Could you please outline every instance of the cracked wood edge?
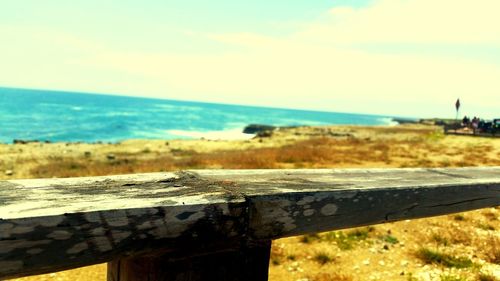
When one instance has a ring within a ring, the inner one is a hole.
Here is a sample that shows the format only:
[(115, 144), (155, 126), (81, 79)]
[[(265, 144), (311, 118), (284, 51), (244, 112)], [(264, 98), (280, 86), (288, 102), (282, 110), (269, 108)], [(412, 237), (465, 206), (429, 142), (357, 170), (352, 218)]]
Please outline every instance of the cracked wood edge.
[(273, 239), (290, 236), (409, 219), (440, 215), (500, 205), (500, 167), (479, 167), (481, 168), (401, 169), (392, 169), (278, 170), (259, 171), (255, 170), (235, 170), (227, 172), (216, 170), (198, 171), (201, 176), (214, 180), (229, 178), (238, 183), (250, 203), (250, 216), (249, 235), (256, 239)]
[(500, 205), (500, 167), (487, 168), (435, 169), (356, 169), (334, 170), (209, 170), (122, 176), (66, 179), (0, 181), (0, 278), (30, 275), (77, 267), (111, 260), (121, 256), (148, 252), (159, 248), (174, 252), (189, 247), (196, 251), (207, 245), (227, 242), (247, 238), (268, 240), (288, 236), (419, 217), (424, 217)]

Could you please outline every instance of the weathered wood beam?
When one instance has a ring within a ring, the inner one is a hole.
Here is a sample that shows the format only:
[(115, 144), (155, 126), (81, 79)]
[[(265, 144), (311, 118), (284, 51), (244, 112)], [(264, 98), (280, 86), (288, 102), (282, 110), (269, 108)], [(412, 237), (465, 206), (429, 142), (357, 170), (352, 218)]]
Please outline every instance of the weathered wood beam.
[[(169, 173), (122, 176), (41, 180), (18, 180), (0, 182), (0, 278), (29, 275), (55, 271), (108, 261), (127, 254), (153, 251), (160, 248), (179, 248), (182, 244), (195, 246), (219, 240), (224, 241), (238, 238), (245, 233), (247, 206), (243, 197), (231, 194), (224, 190), (224, 183), (208, 182), (190, 173), (182, 172), (177, 174)], [(199, 243), (190, 243), (193, 239)]]
[(274, 239), (282, 237), (407, 219), (434, 216), (500, 205), (500, 167), (480, 168), (416, 169), (347, 169), (325, 170), (318, 169), (304, 170), (236, 170), (232, 171), (218, 170), (198, 171), (199, 176), (211, 180), (231, 179), (237, 184), (237, 190), (242, 190), (250, 205), (250, 214), (249, 235), (256, 239)]
[(0, 279), (49, 272), (120, 259), (133, 255), (152, 252), (159, 249), (170, 257), (196, 255), (204, 252), (208, 253), (252, 240), (267, 241), (282, 237), (412, 218), (424, 217), (500, 205), (500, 167), (484, 168), (428, 169), (272, 170), (204, 170), (173, 173), (141, 174), (124, 176), (39, 180), (22, 180), (0, 181)]

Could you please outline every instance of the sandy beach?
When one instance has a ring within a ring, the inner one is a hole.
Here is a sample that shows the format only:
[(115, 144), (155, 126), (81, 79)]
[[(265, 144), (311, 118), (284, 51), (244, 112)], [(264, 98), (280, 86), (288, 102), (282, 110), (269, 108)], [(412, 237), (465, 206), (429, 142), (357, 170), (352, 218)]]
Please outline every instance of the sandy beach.
[[(50, 143), (0, 144), (0, 179), (68, 177), (215, 168), (237, 169), (244, 168), (326, 168), (443, 167), (500, 166), (500, 139), (444, 135), (441, 127), (415, 124), (382, 127), (344, 126), (302, 127), (283, 129), (244, 140), (129, 140), (118, 143)], [(270, 280), (279, 281), (289, 280), (314, 281), (339, 280), (498, 280), (500, 276), (500, 209), (497, 207), (454, 215), (384, 224), (370, 227), (274, 240), (270, 268)], [(18, 279), (23, 280), (105, 280), (105, 265), (101, 264), (80, 269)], [(460, 266), (436, 261), (424, 256), (426, 249), (455, 260), (469, 261)]]

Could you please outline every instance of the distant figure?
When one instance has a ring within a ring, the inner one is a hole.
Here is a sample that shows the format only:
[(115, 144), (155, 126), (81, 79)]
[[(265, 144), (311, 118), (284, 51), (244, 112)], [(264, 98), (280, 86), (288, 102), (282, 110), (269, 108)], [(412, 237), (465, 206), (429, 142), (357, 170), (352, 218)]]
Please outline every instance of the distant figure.
[(469, 125), (470, 119), (465, 115), (463, 118), (462, 122), (462, 126), (464, 127), (468, 127)]
[(478, 118), (475, 116), (474, 116), (471, 122), (472, 124), (472, 129), (474, 134), (475, 134), (478, 127), (479, 119), (480, 118)]
[(483, 119), (479, 119), (478, 126), (478, 131), (479, 133), (484, 132), (486, 127), (486, 123)]

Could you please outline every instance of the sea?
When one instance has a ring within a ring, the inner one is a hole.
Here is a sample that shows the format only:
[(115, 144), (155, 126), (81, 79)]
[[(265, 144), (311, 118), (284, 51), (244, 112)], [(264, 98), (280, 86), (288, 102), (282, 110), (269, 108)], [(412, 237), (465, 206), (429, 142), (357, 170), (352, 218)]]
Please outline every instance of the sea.
[(0, 143), (11, 143), (14, 139), (59, 142), (117, 142), (128, 139), (246, 139), (254, 136), (242, 132), (244, 127), (250, 124), (264, 124), (278, 126), (322, 125), (342, 124), (359, 125), (393, 125), (392, 117), (386, 116), (288, 109), (185, 101), (84, 93), (8, 88), (0, 88)]

